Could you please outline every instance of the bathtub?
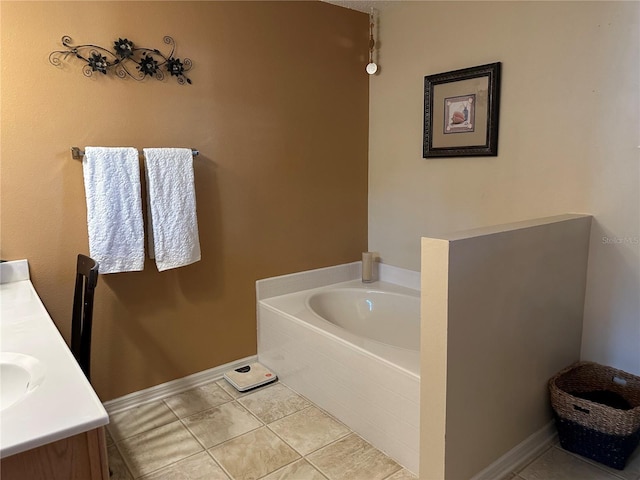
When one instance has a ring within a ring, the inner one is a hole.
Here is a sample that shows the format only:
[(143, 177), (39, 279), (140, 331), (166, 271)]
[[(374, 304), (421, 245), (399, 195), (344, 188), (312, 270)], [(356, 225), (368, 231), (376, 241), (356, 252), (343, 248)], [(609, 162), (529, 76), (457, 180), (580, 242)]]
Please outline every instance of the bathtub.
[[(395, 286), (381, 283), (363, 286), (359, 283), (351, 282), (346, 285), (339, 285), (308, 294), (305, 303), (309, 310), (320, 319), (328, 322), (355, 336), (354, 345), (360, 339), (366, 339), (379, 343), (415, 352), (420, 352), (419, 324), (420, 304), (419, 296), (412, 293), (397, 292), (390, 288)], [(393, 361), (394, 354), (392, 349), (389, 354), (382, 354), (383, 358)], [(365, 349), (372, 349), (363, 343)], [(344, 339), (346, 335), (337, 335)]]
[[(258, 360), (275, 371), (282, 381), (337, 418), (368, 441), (414, 473), (418, 473), (419, 451), (419, 377), (420, 297), (419, 290), (384, 281), (364, 284), (359, 280), (347, 280), (304, 290), (271, 296), (258, 293)], [(289, 285), (310, 286), (287, 278)]]

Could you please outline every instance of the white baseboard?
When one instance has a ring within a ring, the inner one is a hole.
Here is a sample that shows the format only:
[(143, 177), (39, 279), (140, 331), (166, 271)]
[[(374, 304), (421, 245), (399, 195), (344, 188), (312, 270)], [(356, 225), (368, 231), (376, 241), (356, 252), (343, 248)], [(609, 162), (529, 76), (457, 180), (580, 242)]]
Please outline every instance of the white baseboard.
[(554, 440), (557, 434), (553, 420), (519, 444), (486, 468), (471, 478), (471, 480), (501, 480), (509, 477), (514, 472), (519, 470), (543, 452)]
[(253, 355), (242, 359), (187, 376), (126, 395), (103, 403), (105, 409), (111, 414), (164, 398), (168, 396), (180, 393), (186, 390), (207, 384), (222, 379), (225, 372), (257, 361), (257, 355)]

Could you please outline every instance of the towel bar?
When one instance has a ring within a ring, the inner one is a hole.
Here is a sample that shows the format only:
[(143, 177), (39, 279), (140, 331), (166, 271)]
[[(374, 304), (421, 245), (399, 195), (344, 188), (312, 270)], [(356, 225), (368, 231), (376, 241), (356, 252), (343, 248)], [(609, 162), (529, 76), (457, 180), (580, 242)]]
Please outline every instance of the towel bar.
[[(76, 160), (81, 160), (84, 155), (84, 151), (82, 150), (78, 147), (71, 147), (71, 150), (72, 158)], [(192, 154), (193, 156), (197, 156), (199, 155), (199, 151), (195, 149), (192, 149)]]

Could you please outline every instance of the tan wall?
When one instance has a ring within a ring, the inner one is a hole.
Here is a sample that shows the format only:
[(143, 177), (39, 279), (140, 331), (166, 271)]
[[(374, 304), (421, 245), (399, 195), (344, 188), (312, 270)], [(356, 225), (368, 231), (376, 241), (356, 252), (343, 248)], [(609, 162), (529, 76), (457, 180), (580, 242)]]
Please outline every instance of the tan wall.
[[(95, 304), (92, 382), (103, 401), (256, 353), (255, 279), (358, 260), (367, 243), (367, 150), (368, 80), (362, 69), (367, 60), (367, 15), (317, 2), (1, 2), (2, 49), (2, 199), (2, 259), (29, 258), (33, 281), (60, 331), (68, 340), (76, 254), (88, 252), (85, 202), (81, 162), (71, 159), (69, 147), (92, 145), (197, 147), (202, 154), (194, 160), (202, 261), (191, 266), (160, 273), (149, 260), (143, 272), (100, 276)], [(70, 57), (59, 70), (48, 63), (49, 52), (61, 48), (61, 36), (70, 35), (76, 43), (92, 43), (109, 47), (120, 36), (163, 51), (162, 36), (171, 35), (177, 43), (176, 56), (192, 58), (191, 85), (179, 86), (172, 78), (139, 82), (94, 74), (90, 79), (82, 75), (80, 61)]]
[(470, 478), (546, 425), (551, 419), (547, 382), (556, 372), (579, 359), (591, 220), (590, 216), (565, 215), (463, 232), (438, 238), (423, 238), (421, 375), (421, 478), (462, 480)]
[[(640, 2), (564, 2), (484, 1), (460, 2), (401, 1), (380, 13), (378, 38), (380, 73), (370, 79), (369, 249), (379, 251), (384, 262), (415, 270), (420, 267), (420, 237), (441, 233), (570, 212), (594, 214), (582, 357), (640, 374), (640, 302), (640, 165), (639, 158), (640, 104)], [(422, 159), (424, 76), (498, 61), (502, 62), (502, 89), (500, 113), (499, 152), (498, 157)]]

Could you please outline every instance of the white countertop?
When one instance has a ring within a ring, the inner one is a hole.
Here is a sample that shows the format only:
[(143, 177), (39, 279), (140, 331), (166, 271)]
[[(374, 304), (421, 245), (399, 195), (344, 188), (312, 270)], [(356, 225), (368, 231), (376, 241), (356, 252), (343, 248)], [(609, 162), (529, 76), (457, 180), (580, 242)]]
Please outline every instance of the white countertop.
[(0, 289), (0, 351), (4, 354), (9, 352), (32, 356), (37, 359), (44, 368), (44, 378), (38, 386), (19, 401), (0, 411), (0, 459), (9, 456), (93, 429), (108, 423), (108, 414), (83, 373), (43, 305), (28, 277), (28, 263), (24, 260), (0, 264), (2, 271)]

